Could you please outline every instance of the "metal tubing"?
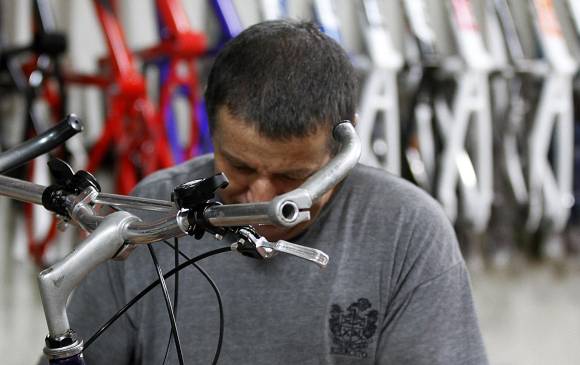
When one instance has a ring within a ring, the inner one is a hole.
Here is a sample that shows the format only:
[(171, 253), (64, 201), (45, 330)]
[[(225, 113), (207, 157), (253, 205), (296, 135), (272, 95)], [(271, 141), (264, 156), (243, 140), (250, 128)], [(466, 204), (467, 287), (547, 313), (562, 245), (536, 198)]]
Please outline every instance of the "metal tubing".
[(341, 149), (337, 155), (321, 170), (309, 178), (300, 188), (308, 192), (313, 201), (317, 200), (345, 177), (351, 169), (355, 166), (359, 159), (361, 154), (361, 144), (353, 125), (349, 122), (344, 122), (335, 126), (333, 133), (334, 138), (341, 144)]
[(153, 199), (112, 194), (100, 193), (94, 201), (97, 204), (103, 204), (111, 206), (123, 207), (146, 210), (157, 211), (166, 211), (177, 210), (173, 202), (169, 201)]
[(81, 243), (78, 248), (61, 261), (40, 273), (38, 279), (43, 307), (50, 336), (58, 337), (67, 333), (70, 329), (66, 308), (66, 303), (73, 289), (77, 287), (87, 274), (93, 271), (97, 266), (113, 257), (123, 244), (126, 238), (124, 234), (127, 224), (139, 219), (128, 212), (114, 212), (106, 217), (96, 230)]
[(13, 199), (25, 202), (28, 202), (36, 204), (42, 204), (42, 194), (45, 188), (45, 186), (40, 185), (18, 179), (0, 175), (0, 195), (6, 196)]
[[(344, 122), (337, 125), (333, 131), (334, 138), (340, 143), (341, 149), (333, 159), (319, 171), (309, 178), (299, 188), (274, 198), (271, 202), (244, 204), (222, 205), (209, 207), (203, 214), (210, 223), (217, 226), (234, 226), (248, 224), (272, 224), (288, 227), (293, 226), (310, 218), (309, 214), (306, 210), (326, 192), (343, 179), (359, 159), (361, 151), (361, 145), (355, 130), (351, 123)], [(143, 224), (132, 227), (130, 234), (130, 240), (135, 243), (147, 243), (166, 238), (179, 233), (179, 229), (175, 219), (175, 215), (170, 215), (152, 226)], [(0, 195), (5, 195), (14, 199), (38, 204), (42, 204), (42, 193), (45, 187), (28, 182), (0, 175)], [(104, 204), (160, 211), (170, 211), (175, 208), (172, 202), (160, 200), (123, 196), (112, 194), (99, 194), (93, 202)], [(92, 210), (85, 212), (82, 208), (73, 214), (74, 218), (80, 225), (89, 230), (94, 230), (103, 218), (93, 216)]]
[(203, 216), (208, 220), (209, 223), (215, 226), (236, 226), (248, 224), (247, 222), (250, 221), (254, 224), (270, 224), (270, 217), (268, 213), (269, 209), (269, 203), (265, 202), (266, 203), (251, 203), (245, 204), (223, 205), (213, 206), (206, 209)]
[(176, 219), (176, 215), (170, 215), (152, 223), (134, 222), (128, 225), (125, 234), (126, 241), (133, 244), (143, 244), (157, 242), (161, 240), (184, 236), (185, 234), (182, 229), (178, 225)]
[(335, 126), (333, 133), (334, 138), (340, 143), (341, 149), (333, 159), (319, 171), (309, 178), (298, 188), (274, 198), (271, 202), (212, 206), (205, 211), (204, 215), (211, 224), (222, 226), (232, 226), (246, 224), (273, 224), (285, 227), (293, 226), (310, 218), (309, 213), (302, 211), (310, 208), (314, 202), (343, 179), (359, 160), (361, 152), (361, 143), (351, 122), (345, 121)]

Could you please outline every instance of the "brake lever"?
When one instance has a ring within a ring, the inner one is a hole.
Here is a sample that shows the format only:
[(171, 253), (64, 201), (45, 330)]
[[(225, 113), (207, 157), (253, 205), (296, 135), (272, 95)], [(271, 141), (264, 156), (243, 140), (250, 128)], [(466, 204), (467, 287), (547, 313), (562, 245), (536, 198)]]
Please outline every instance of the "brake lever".
[(329, 261), (329, 257), (327, 254), (320, 250), (296, 244), (283, 240), (279, 240), (275, 242), (266, 242), (271, 245), (270, 248), (275, 252), (279, 252), (288, 254), (299, 257), (306, 260), (313, 262), (317, 264), (322, 268), (326, 267)]
[(279, 253), (289, 254), (314, 263), (318, 265), (322, 268), (326, 267), (329, 261), (329, 256), (321, 250), (316, 249), (296, 244), (282, 240), (271, 242), (258, 234), (252, 229), (248, 227), (244, 227), (237, 230), (238, 240), (232, 244), (232, 250), (236, 250), (243, 254), (254, 258), (265, 259), (269, 259)]

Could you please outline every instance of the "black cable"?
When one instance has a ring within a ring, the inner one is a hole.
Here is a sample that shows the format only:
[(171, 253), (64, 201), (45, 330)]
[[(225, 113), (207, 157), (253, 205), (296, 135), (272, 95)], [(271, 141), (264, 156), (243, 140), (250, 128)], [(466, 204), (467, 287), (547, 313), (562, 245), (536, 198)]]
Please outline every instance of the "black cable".
[[(176, 272), (174, 280), (174, 301), (173, 301), (175, 313), (177, 317), (178, 299), (179, 276), (179, 272)], [(174, 252), (174, 267), (177, 267), (179, 264), (179, 242), (177, 237), (174, 237), (174, 243), (175, 247), (173, 248)], [(171, 330), (165, 352), (163, 361), (162, 365), (165, 365), (167, 359), (170, 346), (173, 335), (172, 337), (173, 332)]]
[[(84, 348), (85, 350), (105, 331), (129, 309), (160, 283), (160, 279), (157, 279), (139, 293), (115, 314), (98, 330), (86, 341)], [(166, 279), (174, 275), (175, 273), (180, 271), (198, 261), (217, 254), (231, 251), (231, 246), (226, 246), (221, 248), (206, 252), (186, 261), (162, 276)]]
[[(222, 301), (220, 292), (216, 284), (206, 271), (194, 262), (192, 264), (207, 280), (214, 291), (218, 302), (219, 316), (219, 329), (218, 342), (212, 363), (214, 365), (218, 362), (223, 342), (225, 324), (223, 303)], [(191, 259), (178, 248), (178, 240), (176, 236), (174, 239), (175, 246), (165, 240), (161, 241), (173, 249), (177, 256), (177, 253), (187, 260)], [(169, 340), (166, 349), (163, 362), (165, 365), (172, 337), (170, 332)], [(174, 307), (176, 314), (177, 312), (177, 290), (175, 294)], [(177, 283), (179, 270), (175, 273), (176, 287), (177, 288)], [(122, 210), (115, 206), (110, 206), (116, 210)], [(176, 258), (176, 267), (178, 264), (178, 256)], [(90, 342), (91, 339), (87, 343), (87, 347)]]
[[(174, 282), (175, 282), (174, 295), (174, 304), (175, 310), (177, 313), (178, 300), (179, 276), (179, 272), (176, 272)], [(175, 237), (174, 240), (174, 246), (175, 244), (174, 253), (174, 266), (176, 269), (179, 265), (179, 241), (177, 237)]]
[[(218, 302), (219, 314), (220, 323), (219, 321), (219, 331), (218, 342), (215, 353), (214, 358), (212, 362), (213, 365), (217, 364), (221, 351), (223, 341), (224, 329), (224, 313), (223, 304), (220, 292), (217, 286), (213, 280), (205, 270), (195, 263), (191, 264), (204, 276), (211, 286), (216, 296)], [(182, 252), (183, 251), (178, 250), (179, 254), (187, 260), (190, 260), (190, 258)], [(168, 241), (164, 240), (163, 242), (171, 248), (176, 249)]]
[(151, 244), (146, 245), (148, 248), (159, 278), (170, 321), (172, 333), (175, 339), (175, 343), (178, 360), (180, 365), (184, 365), (183, 356), (175, 315), (165, 280), (163, 277), (163, 273), (160, 266)]

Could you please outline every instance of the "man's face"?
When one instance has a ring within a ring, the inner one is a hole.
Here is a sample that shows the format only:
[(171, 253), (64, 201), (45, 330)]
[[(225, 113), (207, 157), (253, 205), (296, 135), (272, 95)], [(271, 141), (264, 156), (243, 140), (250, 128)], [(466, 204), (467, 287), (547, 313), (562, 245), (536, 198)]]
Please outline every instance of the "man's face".
[[(224, 172), (230, 181), (229, 187), (218, 192), (225, 204), (262, 202), (271, 200), (276, 196), (295, 189), (330, 160), (331, 156), (328, 147), (329, 132), (323, 131), (308, 137), (294, 139), (287, 141), (277, 141), (261, 136), (254, 127), (232, 116), (224, 106), (218, 110), (216, 127), (213, 133), (213, 137), (216, 172)], [(257, 231), (269, 240), (290, 239), (303, 231), (311, 222), (305, 222), (291, 228), (283, 228), (272, 226), (256, 226)], [(324, 195), (311, 209), (311, 220), (316, 216), (332, 194), (332, 190)]]

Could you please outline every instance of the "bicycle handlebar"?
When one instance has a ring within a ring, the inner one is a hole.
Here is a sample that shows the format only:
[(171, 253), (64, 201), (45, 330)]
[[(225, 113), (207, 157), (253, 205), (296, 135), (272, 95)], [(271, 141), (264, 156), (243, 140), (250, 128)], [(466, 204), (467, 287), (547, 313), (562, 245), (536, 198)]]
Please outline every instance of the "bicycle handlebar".
[[(235, 235), (231, 248), (247, 255), (260, 258), (269, 258), (278, 252), (287, 253), (316, 263), (324, 267), (328, 261), (328, 256), (321, 251), (284, 241), (270, 242), (260, 236), (248, 225), (255, 224), (275, 224), (283, 226), (293, 226), (310, 218), (308, 210), (317, 199), (342, 180), (357, 162), (361, 152), (361, 146), (353, 126), (350, 122), (341, 122), (334, 127), (333, 136), (340, 144), (340, 150), (327, 165), (308, 179), (298, 188), (264, 203), (223, 205), (207, 204), (201, 212), (193, 208), (178, 207), (176, 203), (160, 200), (99, 193), (94, 184), (75, 194), (64, 192), (57, 196), (65, 207), (68, 219), (91, 233), (75, 250), (58, 263), (40, 273), (39, 280), (41, 295), (49, 332), (45, 353), (52, 358), (63, 358), (77, 354), (82, 350), (82, 341), (78, 341), (69, 326), (66, 310), (66, 302), (72, 291), (90, 271), (103, 262), (126, 253), (128, 248), (136, 244), (149, 243), (195, 233), (196, 225), (204, 222), (209, 224), (205, 229), (216, 234), (216, 239), (222, 239), (221, 234)], [(0, 194), (15, 199), (42, 205), (46, 187), (32, 183), (0, 175)], [(155, 222), (145, 223), (129, 212), (116, 212), (103, 217), (95, 213), (94, 203), (168, 212)], [(37, 151), (36, 144), (46, 143), (38, 137), (35, 141), (28, 143), (30, 149)], [(68, 123), (74, 128), (76, 123)], [(228, 229), (221, 228), (239, 226)]]
[[(352, 167), (357, 163), (361, 150), (360, 142), (351, 123), (344, 122), (335, 126), (333, 135), (341, 145), (341, 149), (333, 159), (319, 171), (304, 182), (301, 186), (294, 190), (274, 198), (271, 202), (223, 205), (210, 206), (203, 213), (204, 217), (211, 225), (223, 227), (256, 224), (272, 224), (286, 227), (290, 227), (310, 219), (308, 210), (315, 201), (333, 186), (345, 177)], [(163, 218), (163, 223), (155, 223), (148, 227), (140, 227), (137, 233), (130, 235), (141, 243), (154, 241), (149, 241), (143, 231), (150, 229), (156, 233), (162, 227), (167, 227), (167, 219), (175, 219), (175, 215), (178, 209), (173, 202), (161, 200), (102, 193), (91, 196), (91, 202), (114, 206), (145, 210), (166, 211), (172, 216)], [(0, 175), (0, 195), (4, 195), (14, 199), (42, 205), (42, 194), (45, 187), (32, 183)], [(87, 224), (79, 220), (80, 226), (94, 227), (94, 224)], [(157, 233), (151, 237), (157, 240), (161, 239)]]
[(7, 151), (0, 153), (0, 174), (19, 166), (34, 158), (51, 150), (60, 145), (73, 136), (82, 131), (83, 127), (76, 115), (70, 114), (58, 124), (39, 135)]

